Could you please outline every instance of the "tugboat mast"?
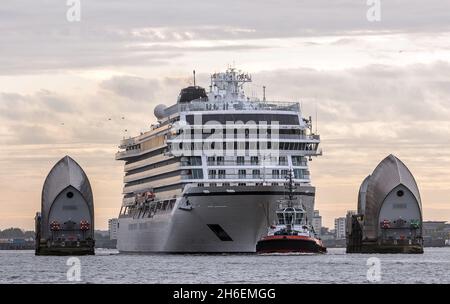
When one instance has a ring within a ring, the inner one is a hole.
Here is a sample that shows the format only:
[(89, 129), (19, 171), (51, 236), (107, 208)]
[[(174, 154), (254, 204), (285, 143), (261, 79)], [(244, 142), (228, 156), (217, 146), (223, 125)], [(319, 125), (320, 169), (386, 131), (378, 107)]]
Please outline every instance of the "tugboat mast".
[(294, 183), (293, 180), (293, 172), (291, 168), (288, 173), (288, 182), (287, 186), (286, 186), (289, 192), (288, 197), (288, 207), (291, 208), (293, 207), (293, 202), (295, 198), (293, 193), (295, 189)]

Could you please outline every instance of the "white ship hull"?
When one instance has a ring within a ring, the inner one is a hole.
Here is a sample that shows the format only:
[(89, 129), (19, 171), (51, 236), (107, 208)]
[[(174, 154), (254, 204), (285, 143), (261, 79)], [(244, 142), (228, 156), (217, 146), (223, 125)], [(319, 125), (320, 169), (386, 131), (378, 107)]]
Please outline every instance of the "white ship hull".
[[(196, 188), (184, 194), (183, 198), (178, 199), (173, 210), (158, 213), (151, 218), (134, 219), (130, 217), (119, 218), (118, 241), (117, 247), (120, 252), (139, 253), (151, 252), (200, 253), (255, 252), (258, 240), (267, 234), (267, 227), (273, 222), (278, 200), (284, 197), (283, 187), (275, 186), (257, 186), (253, 187), (230, 187), (226, 189), (221, 187), (209, 188)], [(299, 195), (307, 208), (312, 210), (314, 202), (314, 187), (298, 187), (307, 195)], [(192, 209), (184, 208), (186, 198), (188, 199)], [(204, 193), (204, 189), (209, 189), (210, 193)]]

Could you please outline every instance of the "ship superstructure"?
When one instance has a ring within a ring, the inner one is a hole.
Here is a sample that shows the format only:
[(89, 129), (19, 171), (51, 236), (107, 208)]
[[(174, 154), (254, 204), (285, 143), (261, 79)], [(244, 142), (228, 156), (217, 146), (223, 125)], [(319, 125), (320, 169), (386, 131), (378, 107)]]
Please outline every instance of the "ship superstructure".
[(266, 101), (265, 95), (262, 100), (245, 96), (244, 85), (252, 80), (250, 75), (230, 68), (225, 72), (212, 74), (209, 90), (195, 85), (182, 89), (176, 104), (170, 106), (158, 105), (154, 111), (158, 122), (148, 131), (135, 137), (123, 139), (115, 159), (125, 161), (124, 196), (119, 218), (118, 249), (124, 252), (254, 252), (257, 241), (266, 234), (277, 209), (277, 201), (285, 195), (285, 176), (292, 169), (296, 190), (295, 195), (302, 201), (308, 220), (313, 218), (315, 188), (311, 186), (308, 162), (312, 156), (320, 155), (320, 136), (313, 133), (311, 119), (302, 118), (299, 103)]

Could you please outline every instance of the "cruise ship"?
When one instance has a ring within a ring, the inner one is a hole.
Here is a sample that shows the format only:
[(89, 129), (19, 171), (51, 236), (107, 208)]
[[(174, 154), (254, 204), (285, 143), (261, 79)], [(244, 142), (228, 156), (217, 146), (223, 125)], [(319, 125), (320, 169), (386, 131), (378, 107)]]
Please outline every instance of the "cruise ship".
[(182, 89), (175, 104), (170, 106), (159, 105), (153, 110), (157, 121), (147, 132), (121, 141), (115, 158), (124, 162), (124, 177), (123, 200), (118, 219), (118, 234), (117, 247), (120, 252), (136, 253), (155, 252), (178, 253), (255, 253), (257, 241), (267, 234), (268, 228), (275, 220), (278, 201), (286, 195), (285, 184), (287, 173), (292, 169), (296, 189), (295, 196), (305, 208), (308, 223), (313, 217), (315, 189), (311, 184), (308, 165), (314, 156), (321, 155), (319, 135), (313, 132), (311, 117), (303, 119), (299, 102), (283, 102), (266, 100), (265, 87), (262, 99), (246, 96), (244, 88), (252, 79), (251, 75), (229, 67), (225, 72), (211, 74), (209, 90), (196, 85), (194, 71), (194, 85)]

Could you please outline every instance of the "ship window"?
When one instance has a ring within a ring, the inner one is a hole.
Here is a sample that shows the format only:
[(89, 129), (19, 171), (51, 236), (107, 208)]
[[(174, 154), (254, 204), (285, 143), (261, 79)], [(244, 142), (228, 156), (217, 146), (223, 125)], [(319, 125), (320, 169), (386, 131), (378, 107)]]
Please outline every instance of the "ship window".
[(68, 199), (69, 197), (69, 199), (72, 198), (74, 196), (73, 192), (69, 191), (66, 195)]
[(237, 164), (240, 165), (244, 165), (245, 161), (245, 158), (242, 156), (238, 156), (237, 159)]
[(203, 146), (201, 142), (196, 143), (194, 144), (195, 150), (196, 151), (201, 151), (203, 148)]
[(280, 171), (278, 170), (272, 170), (272, 178), (277, 179), (281, 178), (280, 177)]
[(217, 165), (224, 165), (224, 157), (222, 156), (218, 156), (217, 159)]
[(216, 170), (209, 170), (209, 178), (211, 179), (215, 179), (216, 177)]
[(203, 179), (203, 173), (202, 169), (192, 169), (192, 175), (191, 175), (193, 179)]
[(293, 222), (293, 212), (286, 212), (285, 215), (285, 223), (288, 224), (292, 224)]
[(397, 192), (397, 196), (402, 197), (404, 194), (403, 190), (398, 190)]
[(294, 177), (297, 179), (303, 179), (304, 177), (304, 170), (300, 169), (296, 169), (292, 170), (294, 171)]
[(288, 165), (287, 164), (287, 160), (285, 156), (280, 156), (279, 159), (279, 165), (284, 166)]
[(200, 166), (202, 164), (201, 157), (195, 156), (191, 157), (190, 158), (190, 165), (195, 166)]
[(225, 179), (226, 177), (226, 171), (224, 170), (218, 170), (218, 178), (221, 179)]
[(303, 221), (303, 213), (297, 212), (296, 215), (295, 224), (297, 224), (301, 225)]
[(252, 175), (254, 179), (256, 179), (260, 178), (260, 170), (252, 170)]
[(292, 162), (293, 166), (306, 166), (306, 159), (304, 157), (300, 156), (292, 156)]
[(256, 156), (252, 156), (251, 159), (251, 165), (258, 165), (259, 161), (258, 163), (258, 157)]
[(77, 210), (77, 206), (73, 205), (65, 205), (61, 208), (64, 210)]
[(393, 209), (405, 209), (407, 208), (407, 204), (405, 203), (396, 203), (394, 204), (393, 205)]
[(238, 170), (238, 175), (240, 179), (245, 179), (246, 177), (246, 170)]

